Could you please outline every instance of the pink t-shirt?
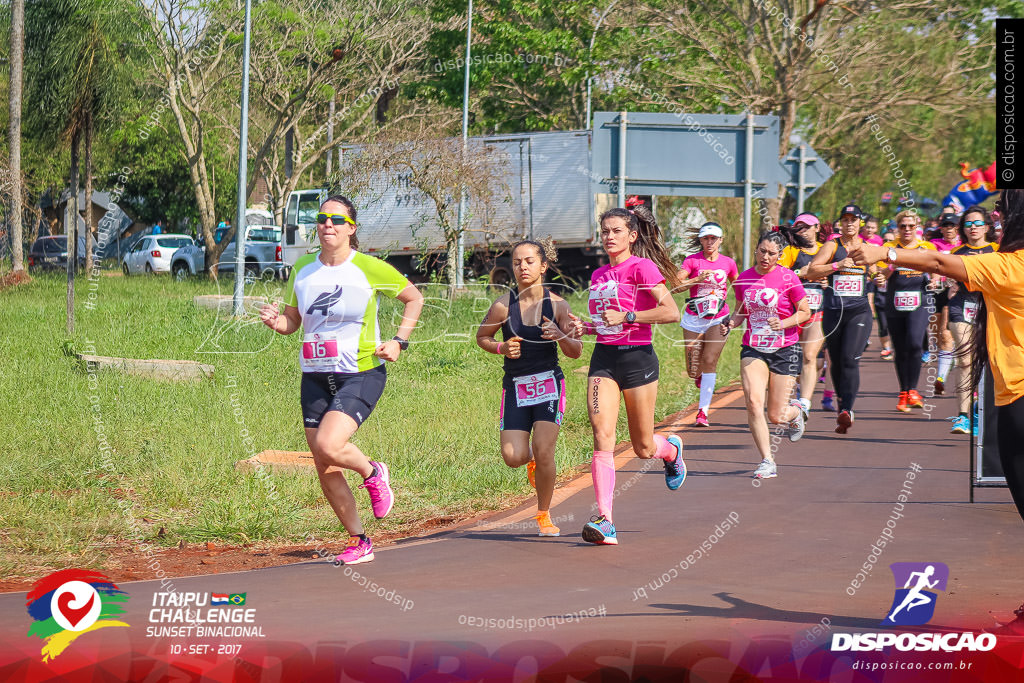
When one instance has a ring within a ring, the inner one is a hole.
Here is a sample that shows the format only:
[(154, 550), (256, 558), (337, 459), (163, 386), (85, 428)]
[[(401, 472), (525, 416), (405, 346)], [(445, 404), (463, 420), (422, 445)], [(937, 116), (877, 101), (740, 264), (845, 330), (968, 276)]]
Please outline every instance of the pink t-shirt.
[(793, 271), (777, 264), (773, 269), (762, 276), (753, 267), (741, 273), (733, 285), (738, 305), (742, 306), (747, 314), (747, 328), (741, 343), (763, 352), (773, 352), (796, 343), (799, 339), (799, 327), (795, 325), (784, 330), (774, 332), (766, 322), (773, 317), (783, 320), (796, 312), (799, 303), (806, 295), (798, 277)]
[(690, 299), (702, 299), (687, 305), (688, 312), (710, 319), (716, 319), (729, 313), (729, 307), (726, 301), (729, 282), (738, 276), (738, 269), (734, 260), (729, 257), (719, 254), (714, 261), (707, 260), (701, 251), (685, 258), (680, 269), (680, 278), (689, 279), (695, 277), (702, 271), (710, 271), (712, 274), (710, 282), (701, 282), (690, 287)]
[(874, 245), (881, 246), (884, 244), (884, 240), (877, 234), (875, 234), (865, 238), (861, 237), (866, 243)]
[(624, 323), (614, 326), (606, 326), (600, 314), (606, 309), (637, 312), (656, 308), (658, 301), (651, 291), (659, 284), (665, 282), (665, 278), (652, 260), (632, 256), (616, 266), (606, 265), (594, 271), (592, 275), (588, 309), (597, 333), (597, 342), (601, 344), (618, 345), (646, 345), (652, 342), (653, 337), (651, 323)]
[(930, 241), (940, 253), (950, 253), (962, 244), (958, 238), (956, 243), (952, 243), (942, 238), (931, 239)]

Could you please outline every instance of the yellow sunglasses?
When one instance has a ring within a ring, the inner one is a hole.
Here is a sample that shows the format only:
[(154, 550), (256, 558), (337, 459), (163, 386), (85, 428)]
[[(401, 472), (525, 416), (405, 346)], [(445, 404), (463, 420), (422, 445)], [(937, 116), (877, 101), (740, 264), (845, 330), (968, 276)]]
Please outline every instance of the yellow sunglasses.
[(334, 214), (318, 213), (316, 217), (317, 224), (325, 224), (330, 219), (334, 225), (342, 222), (346, 222), (355, 226), (355, 222), (348, 216), (341, 214)]

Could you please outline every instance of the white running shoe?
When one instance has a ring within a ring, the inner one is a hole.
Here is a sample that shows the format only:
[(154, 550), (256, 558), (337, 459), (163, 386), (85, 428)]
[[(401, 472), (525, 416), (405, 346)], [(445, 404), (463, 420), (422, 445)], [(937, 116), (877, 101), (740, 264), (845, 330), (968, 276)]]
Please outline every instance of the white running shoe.
[(805, 421), (806, 417), (803, 411), (803, 406), (800, 401), (795, 399), (790, 401), (790, 405), (799, 409), (796, 417), (789, 425), (789, 440), (792, 442), (798, 442), (805, 432)]
[(767, 459), (763, 459), (753, 474), (754, 478), (762, 479), (773, 478), (777, 477), (777, 469), (775, 464)]
[(805, 423), (809, 419), (809, 415), (811, 408), (811, 403), (810, 399), (802, 398), (798, 399)]

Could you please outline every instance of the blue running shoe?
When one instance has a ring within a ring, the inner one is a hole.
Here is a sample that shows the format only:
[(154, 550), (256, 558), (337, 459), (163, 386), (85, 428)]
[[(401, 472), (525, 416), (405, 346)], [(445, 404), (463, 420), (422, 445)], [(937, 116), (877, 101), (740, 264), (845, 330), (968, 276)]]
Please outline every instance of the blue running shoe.
[(829, 412), (836, 412), (836, 406), (834, 402), (833, 396), (829, 395), (830, 396), (823, 396), (822, 401), (822, 409)]
[(614, 545), (618, 544), (615, 528), (611, 522), (603, 516), (594, 516), (584, 527), (582, 531), (582, 539), (592, 544)]
[(927, 364), (931, 363), (932, 361), (932, 355), (929, 351), (925, 351), (922, 356), (922, 363)]
[(970, 434), (971, 428), (968, 417), (964, 415), (959, 415), (952, 419), (951, 433), (966, 434)]
[(686, 478), (687, 472), (686, 466), (682, 458), (683, 446), (680, 437), (673, 435), (666, 439), (677, 451), (675, 459), (672, 462), (664, 461), (665, 477), (667, 487), (671, 490), (675, 490), (679, 488)]

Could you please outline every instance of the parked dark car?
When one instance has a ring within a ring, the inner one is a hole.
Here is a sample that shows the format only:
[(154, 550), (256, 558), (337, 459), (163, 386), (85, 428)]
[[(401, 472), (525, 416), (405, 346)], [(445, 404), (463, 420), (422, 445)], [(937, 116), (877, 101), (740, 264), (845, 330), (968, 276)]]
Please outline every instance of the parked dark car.
[[(28, 269), (53, 270), (66, 270), (68, 258), (67, 236), (63, 235), (39, 237), (31, 246), (28, 257)], [(78, 258), (80, 267), (84, 267), (85, 261), (85, 236), (79, 238)]]

